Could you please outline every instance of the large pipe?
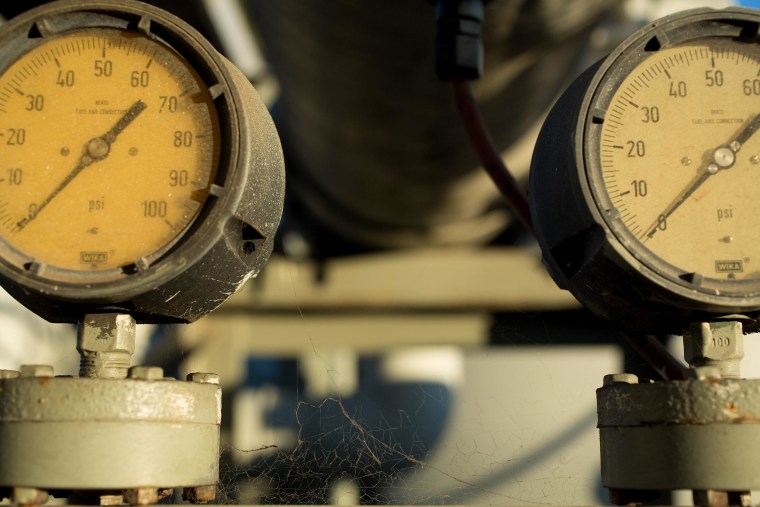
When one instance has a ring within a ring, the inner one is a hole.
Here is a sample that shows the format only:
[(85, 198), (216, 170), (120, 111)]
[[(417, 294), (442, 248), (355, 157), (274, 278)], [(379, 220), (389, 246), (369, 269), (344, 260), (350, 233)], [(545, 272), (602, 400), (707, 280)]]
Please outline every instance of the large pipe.
[[(433, 63), (434, 9), (423, 0), (307, 0), (291, 1), (247, 0), (247, 6), (262, 37), (264, 49), (281, 86), (278, 125), (289, 160), (290, 188), (304, 205), (308, 214), (351, 241), (374, 247), (386, 247), (485, 242), (503, 230), (510, 219), (496, 190), (476, 161), (458, 119), (448, 84), (436, 80)], [(515, 146), (538, 120), (572, 72), (594, 23), (620, 2), (616, 0), (499, 0), (487, 4), (483, 35), (486, 52), (484, 77), (475, 84), (475, 94), (499, 150)], [(527, 160), (517, 175), (527, 175)]]

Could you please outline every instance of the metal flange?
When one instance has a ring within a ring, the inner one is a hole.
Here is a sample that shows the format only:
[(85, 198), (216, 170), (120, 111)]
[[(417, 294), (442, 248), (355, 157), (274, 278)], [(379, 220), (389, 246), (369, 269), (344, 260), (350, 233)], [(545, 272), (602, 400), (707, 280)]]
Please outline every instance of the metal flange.
[[(760, 380), (719, 379), (718, 369), (706, 367), (703, 376), (697, 368), (691, 380), (639, 384), (635, 375), (613, 375), (605, 377), (605, 386), (597, 390), (598, 424), (600, 430), (602, 481), (607, 488), (638, 490), (672, 490), (679, 489), (744, 491), (760, 487), (760, 412)], [(714, 377), (706, 369), (715, 370)]]
[(221, 391), (216, 374), (191, 374), (186, 382), (164, 378), (160, 367), (132, 367), (127, 379), (70, 378), (52, 377), (52, 367), (23, 367), (20, 373), (6, 371), (0, 377), (0, 487), (75, 490), (102, 490), (209, 486), (218, 483), (219, 437), (221, 414)]

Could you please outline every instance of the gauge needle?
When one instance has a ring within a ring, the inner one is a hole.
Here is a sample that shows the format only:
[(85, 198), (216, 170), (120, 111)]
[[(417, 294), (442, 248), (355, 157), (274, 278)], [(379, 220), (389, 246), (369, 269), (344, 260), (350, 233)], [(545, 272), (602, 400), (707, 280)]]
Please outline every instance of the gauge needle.
[(648, 229), (646, 236), (651, 239), (659, 229), (659, 226), (673, 214), (705, 181), (722, 170), (729, 169), (734, 166), (736, 159), (736, 154), (760, 127), (760, 113), (757, 113), (729, 144), (719, 146), (712, 152), (712, 160), (705, 169), (695, 176), (657, 218)]
[(111, 129), (101, 136), (92, 139), (86, 143), (83, 154), (74, 168), (53, 190), (48, 196), (37, 205), (33, 212), (30, 212), (28, 216), (17, 223), (17, 230), (21, 230), (39, 215), (39, 214), (60, 192), (64, 190), (71, 181), (84, 169), (95, 162), (105, 159), (110, 152), (111, 144), (115, 141), (117, 137), (147, 106), (142, 100), (137, 100), (126, 112)]

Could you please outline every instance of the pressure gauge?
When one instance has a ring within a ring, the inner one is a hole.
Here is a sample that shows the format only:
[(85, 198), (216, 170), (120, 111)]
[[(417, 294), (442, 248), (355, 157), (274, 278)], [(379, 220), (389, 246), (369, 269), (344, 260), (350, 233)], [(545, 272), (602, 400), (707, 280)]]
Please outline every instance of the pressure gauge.
[(545, 263), (559, 285), (570, 290), (587, 307), (627, 329), (678, 332), (691, 319), (711, 320), (731, 313), (754, 317), (760, 309), (760, 86), (760, 13), (750, 9), (733, 8), (720, 11), (702, 9), (671, 15), (644, 28), (624, 42), (616, 51), (583, 74), (564, 94), (547, 118), (534, 152), (530, 186), (532, 210)]
[(36, 8), (3, 26), (0, 35), (0, 277), (5, 288), (30, 308), (52, 321), (73, 321), (87, 313), (110, 311), (130, 312), (141, 321), (192, 321), (214, 308), (261, 268), (271, 251), (283, 199), (283, 164), (279, 141), (267, 111), (246, 79), (191, 27), (172, 15), (145, 4), (124, 0), (75, 1), (67, 0)]

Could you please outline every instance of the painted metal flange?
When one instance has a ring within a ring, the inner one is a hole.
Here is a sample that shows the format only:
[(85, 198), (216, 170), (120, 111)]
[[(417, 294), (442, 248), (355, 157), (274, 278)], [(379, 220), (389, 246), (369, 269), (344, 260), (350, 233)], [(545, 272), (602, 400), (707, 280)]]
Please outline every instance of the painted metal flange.
[(760, 404), (760, 380), (721, 379), (707, 376), (690, 380), (640, 384), (634, 375), (607, 375), (604, 387), (597, 389), (598, 424), (600, 432), (602, 481), (605, 487), (632, 490), (673, 490), (678, 489), (743, 491), (760, 488)]
[(221, 391), (216, 374), (191, 374), (186, 382), (163, 378), (161, 368), (133, 367), (127, 380), (52, 377), (52, 367), (36, 366), (22, 368), (21, 374), (5, 371), (0, 376), (0, 487), (19, 487), (43, 489), (84, 490), (191, 487), (212, 485), (218, 482), (218, 467), (221, 412)]

